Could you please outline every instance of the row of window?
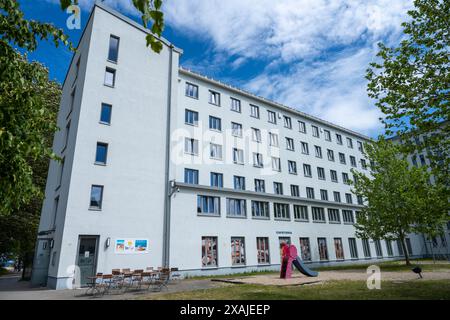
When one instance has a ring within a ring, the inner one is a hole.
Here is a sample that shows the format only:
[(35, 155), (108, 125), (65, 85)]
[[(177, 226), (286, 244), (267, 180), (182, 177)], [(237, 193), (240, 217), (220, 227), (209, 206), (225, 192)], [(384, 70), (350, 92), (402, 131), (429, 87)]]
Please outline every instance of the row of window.
[[(219, 266), (218, 241), (218, 237), (212, 236), (206, 236), (202, 238), (201, 250), (202, 254), (202, 267), (207, 268), (214, 268)], [(246, 242), (244, 237), (231, 237), (230, 241), (231, 263), (233, 266), (246, 265), (247, 261)], [(269, 237), (256, 237), (256, 253), (257, 263), (265, 265), (271, 263), (271, 254), (269, 244)], [(312, 261), (312, 254), (310, 238), (306, 237), (299, 237), (300, 256), (303, 261)], [(320, 261), (329, 261), (329, 256), (327, 238), (322, 237), (318, 237), (316, 251)], [(333, 238), (333, 242), (336, 260), (346, 260), (342, 238)], [(358, 259), (359, 257), (357, 242), (357, 238), (348, 238), (348, 245), (350, 253), (350, 259)], [(365, 258), (371, 258), (372, 256), (369, 239), (362, 239), (363, 254)], [(375, 249), (377, 258), (381, 258), (384, 256), (380, 240), (374, 240)], [(386, 240), (387, 256), (392, 258), (394, 255), (393, 247), (391, 241)], [(407, 247), (409, 254), (413, 254), (410, 239), (406, 239)], [(290, 237), (279, 237), (279, 243), (284, 242), (291, 243)], [(399, 255), (404, 255), (402, 246), (397, 240), (397, 246)]]
[[(199, 171), (194, 169), (185, 168), (184, 175), (184, 182), (190, 184), (199, 184)], [(224, 177), (222, 173), (212, 172), (210, 174), (210, 186), (218, 188), (223, 188), (224, 181)], [(233, 175), (233, 187), (237, 190), (246, 190), (246, 177)], [(266, 193), (266, 184), (264, 179), (254, 179), (254, 191)], [(284, 195), (283, 183), (279, 182), (273, 182), (273, 193), (279, 195)], [(300, 197), (301, 195), (299, 185), (290, 184), (290, 195), (294, 197)], [(306, 187), (306, 197), (310, 199), (315, 199), (316, 197), (314, 188), (310, 187)], [(326, 201), (330, 201), (328, 190), (320, 189), (320, 199)], [(333, 191), (333, 201), (340, 203), (341, 201), (341, 193), (338, 191)], [(353, 195), (350, 193), (345, 193), (345, 199), (346, 203), (351, 204), (353, 203)], [(318, 168), (319, 178), (322, 175), (325, 180), (325, 174), (323, 168)], [(357, 202), (359, 205), (363, 205), (363, 199), (361, 196), (357, 196)], [(333, 181), (333, 176), (337, 180), (337, 171), (331, 170)], [(344, 172), (343, 174), (344, 180), (349, 178)]]
[[(332, 141), (332, 135), (330, 130), (320, 128), (316, 125), (311, 124), (311, 129), (313, 137), (320, 138), (322, 131), (326, 141)], [(192, 98), (199, 99), (199, 87), (193, 83), (186, 82), (185, 95)], [(217, 106), (221, 106), (221, 94), (218, 92), (213, 90), (209, 90), (209, 103)], [(242, 112), (241, 101), (238, 99), (231, 97), (230, 100), (230, 106), (231, 110), (240, 113)], [(277, 117), (282, 118), (275, 112), (267, 109), (267, 119), (269, 123), (277, 124)], [(260, 109), (257, 105), (250, 104), (250, 116), (254, 118), (260, 119)], [(293, 128), (291, 116), (282, 115), (284, 128), (292, 129)], [(305, 121), (298, 120), (299, 131), (302, 133), (307, 134), (307, 127)], [(335, 133), (336, 144), (343, 145), (343, 139), (341, 134)], [(346, 137), (347, 147), (353, 149), (353, 139), (349, 137)], [(357, 141), (358, 151), (363, 152), (363, 144), (361, 141)], [(196, 117), (198, 122), (198, 112)]]
[[(285, 203), (279, 203), (275, 202), (272, 204), (273, 212), (273, 216), (275, 220), (291, 220), (291, 208), (293, 213), (293, 217), (295, 221), (310, 222), (310, 211), (313, 222), (327, 223), (325, 212), (326, 208), (313, 206), (309, 207), (305, 205), (292, 205)], [(210, 216), (221, 216), (221, 198), (217, 196), (197, 195), (197, 213), (201, 215)], [(226, 197), (226, 217), (247, 218), (247, 200), (238, 198)], [(340, 210), (333, 208), (327, 208), (328, 223), (340, 223), (351, 224), (355, 223), (355, 219), (353, 210), (342, 209), (342, 221)], [(261, 219), (270, 219), (270, 203), (266, 201), (251, 200), (251, 214), (252, 218)]]

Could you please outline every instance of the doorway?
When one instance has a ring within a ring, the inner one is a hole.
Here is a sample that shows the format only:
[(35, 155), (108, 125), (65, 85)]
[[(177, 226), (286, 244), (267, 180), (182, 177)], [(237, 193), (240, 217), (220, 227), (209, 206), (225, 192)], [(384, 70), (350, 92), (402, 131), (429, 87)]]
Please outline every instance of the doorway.
[(80, 285), (83, 287), (87, 285), (90, 281), (89, 277), (95, 276), (96, 272), (97, 264), (97, 258), (98, 244), (99, 236), (80, 236), (77, 254), (77, 265), (79, 269), (80, 273)]
[(51, 249), (50, 247), (51, 239), (38, 239), (37, 241), (36, 252), (32, 272), (32, 278), (31, 282), (32, 286), (40, 286), (44, 287), (47, 286), (48, 272), (50, 260), (50, 255)]

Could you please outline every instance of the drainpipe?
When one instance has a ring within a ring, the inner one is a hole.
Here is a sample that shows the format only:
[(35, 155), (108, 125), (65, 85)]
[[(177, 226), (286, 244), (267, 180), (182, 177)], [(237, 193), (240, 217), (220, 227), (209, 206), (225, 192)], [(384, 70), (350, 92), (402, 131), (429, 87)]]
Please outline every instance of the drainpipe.
[(170, 126), (171, 122), (172, 95), (173, 51), (174, 47), (170, 44), (169, 65), (168, 88), (166, 120), (166, 148), (165, 159), (164, 194), (164, 214), (163, 237), (163, 246), (162, 265), (166, 268), (170, 267), (170, 221), (171, 205), (170, 190), (171, 186), (169, 181), (170, 159), (170, 136), (171, 130)]

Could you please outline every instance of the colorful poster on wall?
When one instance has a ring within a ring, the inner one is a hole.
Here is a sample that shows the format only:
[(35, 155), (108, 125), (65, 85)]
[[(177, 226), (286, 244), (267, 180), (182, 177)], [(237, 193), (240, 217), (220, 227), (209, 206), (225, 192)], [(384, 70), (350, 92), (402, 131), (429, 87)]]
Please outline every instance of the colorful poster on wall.
[(149, 248), (148, 247), (148, 239), (116, 239), (115, 244), (115, 253), (118, 254), (141, 254), (148, 253)]

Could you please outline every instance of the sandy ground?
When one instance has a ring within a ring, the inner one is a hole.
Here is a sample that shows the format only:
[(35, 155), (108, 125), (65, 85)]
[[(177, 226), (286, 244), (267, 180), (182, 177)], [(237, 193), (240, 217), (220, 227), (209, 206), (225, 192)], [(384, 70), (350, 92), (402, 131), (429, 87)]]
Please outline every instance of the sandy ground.
[[(359, 280), (366, 281), (369, 275), (363, 270), (347, 270), (345, 271), (325, 271), (319, 272), (319, 277), (306, 277), (306, 276), (295, 273), (291, 279), (280, 279), (278, 275), (259, 275), (239, 278), (221, 279), (225, 282), (234, 283), (257, 284), (266, 285), (289, 286), (313, 284), (321, 283), (334, 280)], [(396, 281), (409, 281), (418, 279), (420, 277), (411, 271), (409, 272), (385, 272), (381, 271), (381, 280)], [(442, 270), (443, 271), (423, 272), (422, 275), (425, 280), (437, 280), (450, 279), (450, 270), (446, 271)]]

